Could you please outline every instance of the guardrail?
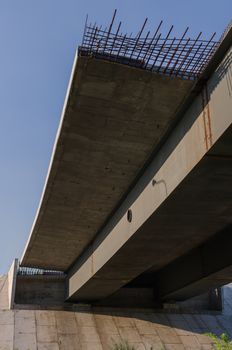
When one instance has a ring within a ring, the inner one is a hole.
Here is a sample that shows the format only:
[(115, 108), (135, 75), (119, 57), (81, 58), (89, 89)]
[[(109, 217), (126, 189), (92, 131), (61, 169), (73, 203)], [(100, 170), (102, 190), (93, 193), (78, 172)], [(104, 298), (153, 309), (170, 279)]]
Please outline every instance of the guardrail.
[(49, 270), (35, 268), (25, 267), (19, 267), (17, 273), (17, 275), (22, 276), (32, 276), (41, 275), (58, 276), (65, 276), (65, 273), (61, 271)]

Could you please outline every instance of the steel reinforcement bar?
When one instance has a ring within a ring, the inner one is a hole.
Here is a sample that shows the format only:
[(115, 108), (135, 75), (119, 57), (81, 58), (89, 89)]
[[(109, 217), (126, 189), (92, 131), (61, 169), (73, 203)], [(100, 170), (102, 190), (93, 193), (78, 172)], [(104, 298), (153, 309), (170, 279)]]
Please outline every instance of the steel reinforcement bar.
[(146, 35), (143, 35), (147, 21), (147, 17), (138, 33), (135, 37), (125, 35), (121, 33), (121, 21), (114, 31), (114, 25), (116, 14), (115, 9), (112, 20), (108, 28), (103, 29), (95, 24), (88, 24), (88, 19), (86, 21), (82, 43), (78, 51), (80, 56), (89, 56), (97, 58), (116, 62), (148, 70), (155, 72), (172, 76), (177, 76), (186, 79), (196, 79), (203, 71), (219, 46), (219, 42), (214, 40), (216, 33), (214, 33), (209, 40), (205, 40), (201, 39), (202, 31), (193, 39), (187, 36), (189, 28), (187, 27), (180, 38), (172, 37), (173, 27), (172, 25), (164, 37), (160, 31), (163, 23), (162, 20), (156, 28), (152, 36), (149, 30)]

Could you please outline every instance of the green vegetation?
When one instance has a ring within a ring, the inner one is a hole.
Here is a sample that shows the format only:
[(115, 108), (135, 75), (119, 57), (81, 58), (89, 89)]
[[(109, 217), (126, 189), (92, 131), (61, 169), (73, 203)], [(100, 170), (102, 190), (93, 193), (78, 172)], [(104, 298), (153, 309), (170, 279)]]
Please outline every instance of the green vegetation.
[(117, 343), (114, 344), (112, 348), (112, 350), (135, 350), (137, 349), (133, 346), (129, 345), (127, 341), (122, 341), (122, 342), (117, 344)]
[[(217, 350), (232, 350), (232, 341), (226, 333), (222, 333), (219, 337), (216, 335), (212, 333), (206, 333), (205, 335), (209, 336), (213, 341), (214, 345), (214, 348)], [(111, 349), (112, 350), (136, 350), (136, 346), (130, 345), (127, 340), (123, 340), (123, 341), (119, 343), (115, 343)], [(164, 348), (159, 349), (162, 350), (164, 350)], [(152, 346), (150, 350), (154, 349), (152, 348)]]
[(229, 338), (227, 334), (224, 333), (219, 337), (212, 333), (206, 333), (206, 335), (207, 335), (214, 341), (214, 345), (216, 350), (232, 350), (232, 342)]
[[(124, 340), (120, 343), (115, 343), (111, 349), (114, 350), (136, 350), (136, 346), (131, 345), (130, 346), (126, 340)], [(163, 346), (160, 350), (164, 350)], [(150, 350), (153, 350), (153, 347), (151, 347)]]

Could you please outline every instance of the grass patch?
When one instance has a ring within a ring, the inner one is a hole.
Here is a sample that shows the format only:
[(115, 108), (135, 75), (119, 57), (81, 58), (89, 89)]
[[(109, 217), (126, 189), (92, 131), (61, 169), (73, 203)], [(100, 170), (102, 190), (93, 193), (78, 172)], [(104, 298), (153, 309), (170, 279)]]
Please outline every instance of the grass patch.
[(213, 340), (215, 349), (218, 350), (232, 350), (232, 341), (231, 341), (226, 333), (222, 333), (219, 337), (212, 333), (206, 333), (206, 335), (207, 335)]
[[(136, 350), (136, 346), (128, 344), (129, 343), (125, 340), (123, 340), (123, 341), (119, 343), (115, 343), (111, 349), (112, 350)], [(164, 347), (161, 347), (160, 350), (164, 350)], [(153, 347), (151, 347), (150, 350), (153, 350)]]
[(112, 350), (136, 350), (136, 348), (134, 346), (130, 345), (129, 345), (127, 341), (123, 341), (120, 343), (115, 343), (112, 348)]

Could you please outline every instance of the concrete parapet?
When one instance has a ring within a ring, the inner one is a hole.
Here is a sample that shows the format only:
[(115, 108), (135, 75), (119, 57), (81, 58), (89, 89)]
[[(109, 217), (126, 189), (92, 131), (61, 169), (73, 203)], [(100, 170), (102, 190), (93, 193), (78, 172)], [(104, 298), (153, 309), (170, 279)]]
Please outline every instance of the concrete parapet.
[(14, 260), (8, 273), (8, 299), (9, 309), (13, 309), (14, 305), (15, 297), (16, 284), (18, 265), (19, 265), (18, 260), (19, 259), (14, 259)]

